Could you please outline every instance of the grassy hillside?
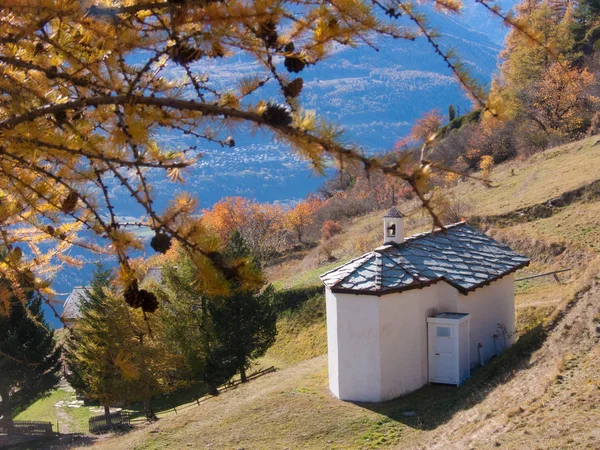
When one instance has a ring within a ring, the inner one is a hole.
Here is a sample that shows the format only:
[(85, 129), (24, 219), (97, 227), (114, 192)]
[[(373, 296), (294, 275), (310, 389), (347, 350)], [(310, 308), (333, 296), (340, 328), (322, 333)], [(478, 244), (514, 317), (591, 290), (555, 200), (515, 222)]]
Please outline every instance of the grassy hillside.
[[(600, 179), (600, 135), (547, 151), (521, 162), (512, 161), (494, 168), (491, 177), (493, 188), (487, 188), (482, 183), (471, 180), (459, 183), (448, 192), (448, 197), (461, 200), (468, 208), (467, 218), (471, 215), (483, 216), (500, 214), (537, 204)], [(600, 202), (579, 201), (554, 212), (552, 216), (524, 223), (517, 223), (502, 229), (496, 227), (488, 230), (492, 235), (534, 258), (531, 266), (519, 272), (516, 277), (574, 266), (575, 272), (558, 275), (561, 279), (567, 281), (576, 279), (586, 261), (596, 252), (600, 252)], [(381, 220), (383, 210), (355, 219), (347, 226), (343, 234), (334, 239), (336, 262), (319, 263), (319, 248), (312, 249), (269, 269), (269, 278), (279, 289), (300, 289), (320, 285), (319, 275), (381, 244)], [(279, 338), (268, 354), (269, 360), (280, 367), (326, 353), (326, 332), (324, 315), (289, 314), (279, 324)], [(571, 282), (559, 285), (551, 277), (516, 283), (518, 332), (523, 333), (553, 311), (560, 299), (572, 294)], [(407, 214), (407, 234), (424, 231), (429, 227), (429, 220), (415, 204), (400, 205)], [(316, 298), (311, 302), (310, 309), (324, 311), (324, 300), (321, 296), (320, 304)]]
[(487, 448), (498, 446), (505, 448), (597, 448), (600, 419), (600, 381), (595, 360), (598, 355), (593, 318), (598, 312), (599, 285), (597, 281), (590, 291), (581, 295), (564, 316), (558, 316), (528, 333), (513, 348), (478, 371), (460, 388), (437, 385), (427, 386), (400, 399), (380, 404), (360, 404), (340, 401), (332, 397), (327, 388), (326, 356), (315, 358), (258, 380), (179, 414), (166, 416), (159, 422), (128, 434), (98, 442), (96, 447), (109, 449), (117, 446), (124, 449), (207, 448), (283, 449), (288, 448), (338, 449), (411, 448)]
[[(544, 218), (511, 221), (488, 227), (488, 233), (532, 257), (532, 265), (518, 273), (516, 277), (564, 268), (573, 269), (559, 275), (559, 283), (551, 276), (515, 283), (519, 342), (503, 355), (479, 370), (461, 387), (427, 386), (403, 398), (377, 405), (342, 402), (332, 397), (327, 388), (325, 310), (317, 275), (379, 244), (381, 236), (380, 212), (354, 219), (336, 239), (335, 262), (320, 263), (319, 248), (305, 251), (270, 269), (270, 280), (284, 291), (278, 299), (280, 315), (278, 339), (261, 363), (280, 367), (279, 371), (207, 401), (173, 413), (165, 413), (157, 424), (145, 425), (127, 435), (102, 438), (94, 444), (100, 448), (160, 449), (165, 448), (234, 448), (257, 449), (312, 448), (316, 449), (425, 448), (496, 448), (529, 449), (600, 448), (600, 374), (597, 361), (600, 354), (600, 250), (597, 239), (600, 227), (600, 200), (595, 197), (552, 209)], [(593, 138), (545, 152), (527, 161), (510, 163), (497, 167), (492, 174), (494, 189), (468, 181), (457, 185), (449, 195), (468, 200), (471, 214), (481, 216), (508, 212), (540, 203), (600, 178), (595, 164), (600, 163), (599, 138)], [(408, 233), (422, 230), (426, 221), (416, 213), (408, 216)]]

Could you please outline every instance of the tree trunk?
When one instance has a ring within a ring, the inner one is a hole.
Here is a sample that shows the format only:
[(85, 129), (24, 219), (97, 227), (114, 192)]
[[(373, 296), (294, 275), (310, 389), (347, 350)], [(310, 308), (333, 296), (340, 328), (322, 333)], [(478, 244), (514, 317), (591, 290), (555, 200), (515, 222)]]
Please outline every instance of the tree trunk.
[(108, 405), (104, 405), (104, 410), (106, 421), (106, 425), (111, 428), (112, 424), (110, 413), (110, 406)]
[(207, 377), (205, 375), (205, 381), (207, 388), (208, 395), (209, 394), (215, 396), (219, 396), (219, 392), (216, 384), (211, 380)]
[(248, 381), (245, 368), (244, 365), (241, 365), (239, 369), (241, 380), (242, 383), (246, 383)]
[(146, 417), (149, 421), (154, 421), (158, 420), (158, 418), (155, 414), (152, 409), (151, 402), (151, 397), (146, 397), (144, 400), (144, 406)]
[(8, 389), (0, 389), (0, 395), (2, 398), (2, 419), (0, 419), (3, 423), (3, 427), (6, 427), (7, 433), (10, 435), (13, 427), (12, 408), (8, 391)]

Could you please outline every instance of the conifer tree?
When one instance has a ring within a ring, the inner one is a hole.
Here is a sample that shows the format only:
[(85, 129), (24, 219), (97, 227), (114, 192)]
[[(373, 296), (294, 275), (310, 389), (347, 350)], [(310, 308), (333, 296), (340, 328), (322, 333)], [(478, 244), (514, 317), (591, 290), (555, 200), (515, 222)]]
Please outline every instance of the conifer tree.
[(58, 385), (62, 363), (60, 359), (61, 349), (56, 344), (53, 331), (49, 330), (44, 316), (41, 299), (30, 291), (23, 292), (29, 300), (24, 304), (11, 289), (9, 281), (5, 279), (0, 279), (0, 287), (2, 307), (6, 308), (7, 314), (0, 314), (0, 395), (1, 399), (0, 408), (0, 420), (12, 421), (12, 415), (16, 409), (23, 408)]
[(580, 0), (575, 3), (573, 14), (572, 32), (575, 41), (579, 42), (585, 39), (586, 35), (591, 28), (598, 25), (598, 19), (600, 16), (600, 0)]
[(73, 328), (73, 335), (69, 340), (67, 348), (67, 360), (70, 373), (67, 380), (84, 396), (99, 402), (105, 409), (105, 414), (109, 414), (111, 405), (115, 403), (128, 403), (143, 401), (146, 414), (149, 419), (156, 419), (151, 407), (151, 400), (153, 396), (169, 391), (177, 387), (170, 375), (177, 370), (179, 362), (163, 344), (160, 322), (152, 319), (145, 319), (141, 311), (129, 309), (114, 290), (113, 280), (101, 265), (95, 271), (91, 286), (82, 304), (81, 317)]
[[(239, 372), (244, 382), (247, 378), (246, 371), (252, 360), (263, 355), (272, 344), (276, 334), (276, 314), (272, 303), (274, 291), (271, 287), (250, 290), (241, 282), (227, 295), (217, 296), (211, 295), (194, 282), (196, 268), (186, 253), (181, 251), (177, 255), (174, 262), (164, 265), (162, 269), (162, 289), (157, 286), (151, 287), (165, 305), (158, 315), (163, 322), (165, 337), (170, 343), (173, 351), (184, 359), (188, 376), (192, 379), (206, 383), (210, 393), (217, 394), (216, 387)], [(229, 265), (249, 264), (248, 271), (260, 276), (260, 266), (240, 232), (234, 230), (223, 253)]]
[(165, 337), (172, 352), (180, 356), (183, 360), (183, 374), (188, 380), (206, 383), (210, 392), (215, 395), (217, 386), (234, 374), (223, 374), (217, 370), (218, 364), (211, 360), (215, 341), (212, 320), (208, 312), (208, 296), (194, 283), (196, 270), (190, 258), (183, 252), (178, 252), (174, 264), (165, 264), (162, 268), (162, 282), (160, 287), (156, 285), (150, 287), (158, 296), (166, 307), (159, 310), (159, 317), (164, 326)]
[(453, 105), (449, 105), (448, 110), (448, 117), (450, 122), (455, 119), (457, 115), (455, 106)]
[[(240, 373), (242, 383), (247, 381), (246, 371), (250, 366), (253, 359), (263, 356), (268, 349), (274, 342), (277, 333), (276, 324), (277, 316), (273, 305), (274, 293), (273, 287), (269, 285), (262, 290), (258, 289), (248, 290), (240, 286), (229, 296), (210, 303), (210, 312), (214, 322), (214, 327), (218, 344), (218, 350), (221, 355), (222, 364), (226, 367), (230, 365)], [(236, 230), (228, 243), (225, 254), (233, 260), (244, 258), (252, 260), (252, 255), (241, 234)]]
[[(492, 97), (499, 95), (503, 100), (505, 117), (514, 118), (523, 110), (523, 100), (532, 84), (540, 81), (549, 68), (558, 60), (561, 64), (568, 65), (572, 58), (570, 52), (574, 44), (571, 32), (572, 14), (566, 14), (561, 17), (557, 17), (555, 12), (547, 2), (537, 1), (532, 2), (525, 0), (518, 7), (521, 20), (528, 23), (531, 34), (537, 41), (517, 29), (512, 29), (507, 37), (505, 48), (501, 54), (502, 60), (500, 83), (494, 83)], [(547, 50), (552, 49), (553, 55)]]

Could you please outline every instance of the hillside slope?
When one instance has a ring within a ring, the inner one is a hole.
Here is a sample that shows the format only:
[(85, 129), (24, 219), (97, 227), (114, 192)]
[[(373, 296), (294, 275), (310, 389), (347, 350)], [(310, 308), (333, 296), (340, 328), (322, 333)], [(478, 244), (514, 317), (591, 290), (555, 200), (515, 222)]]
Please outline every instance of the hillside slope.
[[(257, 449), (313, 448), (495, 448), (527, 449), (600, 448), (600, 277), (600, 249), (594, 237), (600, 227), (600, 196), (593, 193), (545, 212), (543, 217), (525, 217), (489, 226), (488, 232), (532, 257), (532, 265), (516, 276), (566, 268), (573, 270), (559, 275), (560, 284), (549, 276), (515, 283), (519, 340), (510, 350), (473, 374), (462, 387), (428, 386), (399, 399), (381, 404), (356, 404), (335, 400), (328, 391), (325, 355), (295, 364), (293, 363), (325, 352), (325, 330), (322, 297), (313, 297), (281, 321), (281, 334), (269, 358), (283, 369), (205, 402), (165, 416), (158, 422), (127, 434), (97, 441), (98, 448), (234, 448)], [(593, 138), (544, 152), (527, 161), (498, 166), (492, 176), (496, 188), (487, 189), (471, 182), (461, 183), (449, 194), (469, 199), (471, 214), (484, 215), (510, 211), (544, 202), (560, 194), (591, 183), (599, 176), (593, 162), (600, 161), (598, 138)], [(316, 275), (332, 265), (319, 265), (314, 249), (270, 272), (279, 286), (300, 289), (318, 283)], [(340, 238), (339, 262), (361, 250), (355, 245), (359, 237), (372, 235), (373, 245), (379, 244), (380, 213), (356, 219)], [(423, 221), (415, 214), (408, 223), (413, 231), (423, 226)], [(503, 194), (512, 188), (513, 195)]]
[[(485, 448), (498, 447), (520, 449), (598, 448), (600, 444), (600, 377), (596, 366), (600, 348), (593, 318), (600, 309), (600, 287), (596, 281), (591, 290), (581, 295), (568, 313), (555, 323), (544, 343), (542, 336), (528, 336), (532, 341), (525, 345), (525, 341), (478, 372), (462, 387), (430, 386), (397, 400), (378, 405), (342, 402), (332, 397), (327, 388), (326, 357), (318, 357), (253, 382), (196, 407), (165, 417), (159, 422), (129, 434), (96, 443), (97, 448), (147, 449), (182, 448), (249, 449), (322, 448), (378, 448), (385, 446), (400, 448)], [(531, 353), (539, 344), (540, 349)]]
[[(600, 135), (538, 153), (525, 161), (511, 161), (495, 167), (491, 174), (492, 188), (487, 188), (480, 182), (473, 180), (462, 181), (447, 191), (446, 195), (453, 203), (459, 203), (463, 217), (497, 215), (542, 203), (563, 193), (589, 184), (600, 178)], [(345, 226), (344, 233), (335, 238), (335, 249), (332, 254), (337, 258), (337, 262), (320, 263), (319, 248), (308, 251), (268, 269), (269, 279), (281, 288), (291, 288), (320, 284), (317, 275), (381, 244), (381, 218), (383, 210), (354, 219)], [(600, 208), (597, 203), (579, 201), (573, 205), (558, 209), (548, 218), (534, 221), (524, 225), (518, 234), (524, 232), (533, 239), (537, 237), (552, 241), (562, 241), (566, 244), (582, 249), (600, 251), (596, 238), (600, 238)], [(407, 218), (407, 234), (429, 230), (431, 222), (416, 201), (400, 203), (400, 208)]]

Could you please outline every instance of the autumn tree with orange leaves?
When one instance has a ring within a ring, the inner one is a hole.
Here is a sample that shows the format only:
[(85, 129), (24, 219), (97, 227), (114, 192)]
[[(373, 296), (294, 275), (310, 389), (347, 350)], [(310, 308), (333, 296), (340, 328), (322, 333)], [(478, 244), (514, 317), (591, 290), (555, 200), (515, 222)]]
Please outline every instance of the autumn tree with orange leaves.
[(549, 68), (540, 81), (531, 86), (524, 102), (527, 115), (545, 131), (562, 135), (568, 135), (580, 130), (583, 123), (583, 112), (593, 106), (598, 106), (600, 99), (589, 94), (589, 88), (595, 83), (595, 77), (585, 69), (570, 68), (556, 62)]
[(304, 236), (309, 226), (311, 226), (314, 222), (314, 213), (322, 204), (322, 200), (316, 197), (312, 196), (297, 203), (294, 207), (289, 209), (285, 214), (283, 218), (283, 225), (285, 229), (293, 235), (294, 235), (298, 243), (304, 244)]
[(241, 233), (245, 241), (250, 248), (254, 257), (263, 262), (278, 250), (281, 244), (280, 240), (283, 227), (284, 210), (279, 204), (261, 203), (242, 197), (228, 197), (216, 203), (211, 209), (204, 210), (202, 221), (208, 228), (216, 232), (224, 243), (228, 241), (236, 230)]
[(439, 110), (434, 108), (433, 110), (426, 112), (422, 117), (417, 119), (415, 124), (412, 128), (409, 136), (415, 143), (425, 142), (435, 136), (439, 129), (443, 123), (443, 119)]

